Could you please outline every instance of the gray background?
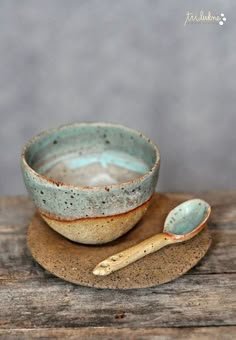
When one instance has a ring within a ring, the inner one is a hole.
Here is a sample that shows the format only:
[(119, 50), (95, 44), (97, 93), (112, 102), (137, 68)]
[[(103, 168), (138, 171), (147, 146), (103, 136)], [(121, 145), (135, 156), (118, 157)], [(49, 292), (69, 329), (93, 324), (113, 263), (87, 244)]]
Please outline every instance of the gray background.
[[(0, 1), (0, 188), (0, 194), (12, 194), (25, 193), (19, 166), (20, 150), (27, 139), (42, 130), (73, 121), (104, 121), (117, 122), (140, 130), (151, 137), (161, 148), (162, 160), (158, 189), (163, 190), (182, 191), (216, 189), (230, 189), (236, 187), (236, 116), (235, 111), (236, 95), (235, 91), (236, 68), (236, 8), (235, 1), (189, 1), (108, 0), (86, 1), (16, 1)], [(198, 12), (202, 9), (217, 14), (224, 13), (228, 21), (222, 27), (217, 24), (195, 24), (184, 26), (186, 11)]]

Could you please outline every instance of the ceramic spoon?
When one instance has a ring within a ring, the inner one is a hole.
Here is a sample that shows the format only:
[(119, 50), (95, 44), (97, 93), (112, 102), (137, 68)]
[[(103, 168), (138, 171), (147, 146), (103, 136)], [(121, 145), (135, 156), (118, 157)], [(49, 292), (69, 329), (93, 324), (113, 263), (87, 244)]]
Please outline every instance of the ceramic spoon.
[(154, 252), (168, 245), (185, 241), (190, 239), (200, 232), (205, 226), (211, 211), (210, 205), (206, 202), (200, 199), (193, 199), (185, 202), (172, 209), (165, 220), (163, 232), (155, 235), (129, 248), (109, 257), (100, 263), (94, 268), (93, 273), (95, 275), (100, 275), (105, 276), (126, 266), (149, 254)]

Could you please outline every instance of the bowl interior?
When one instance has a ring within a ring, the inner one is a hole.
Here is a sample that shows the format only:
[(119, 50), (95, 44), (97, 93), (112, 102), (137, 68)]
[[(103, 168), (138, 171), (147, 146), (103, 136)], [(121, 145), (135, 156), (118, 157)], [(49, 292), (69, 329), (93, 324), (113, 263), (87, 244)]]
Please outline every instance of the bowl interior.
[(159, 154), (156, 148), (147, 138), (135, 131), (118, 125), (88, 124), (79, 124), (75, 125), (66, 126), (42, 134), (35, 138), (28, 146), (25, 153), (25, 159), (29, 166), (38, 173), (48, 178), (68, 184), (83, 186), (103, 186), (127, 182), (143, 175), (151, 170), (159, 157)]

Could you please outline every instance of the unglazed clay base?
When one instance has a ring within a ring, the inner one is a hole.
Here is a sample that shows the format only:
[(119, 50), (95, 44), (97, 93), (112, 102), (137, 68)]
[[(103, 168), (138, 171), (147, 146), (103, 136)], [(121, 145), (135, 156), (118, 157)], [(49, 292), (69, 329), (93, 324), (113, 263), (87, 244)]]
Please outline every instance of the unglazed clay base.
[(80, 285), (99, 288), (122, 289), (141, 288), (150, 287), (174, 280), (185, 273), (198, 263), (210, 247), (211, 241), (210, 233), (206, 228), (191, 240), (181, 243), (168, 246), (155, 253), (151, 254), (124, 268), (105, 277), (92, 275), (92, 271), (96, 265), (104, 259), (145, 239), (157, 233), (162, 231), (164, 222), (168, 212), (187, 198), (176, 195), (155, 194), (147, 212), (137, 226), (125, 235), (118, 239), (105, 245), (97, 246), (88, 246), (72, 242), (55, 232), (36, 214), (33, 218), (28, 230), (28, 246), (34, 259), (47, 270), (57, 276), (67, 281)]

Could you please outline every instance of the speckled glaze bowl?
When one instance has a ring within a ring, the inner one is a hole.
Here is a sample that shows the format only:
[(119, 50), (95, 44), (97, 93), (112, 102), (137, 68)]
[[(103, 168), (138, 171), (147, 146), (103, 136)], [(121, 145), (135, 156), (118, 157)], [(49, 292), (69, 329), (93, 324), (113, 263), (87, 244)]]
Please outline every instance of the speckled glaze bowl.
[(149, 139), (139, 132), (119, 125), (106, 123), (82, 123), (68, 125), (46, 131), (33, 138), (24, 146), (21, 158), (21, 166), (25, 185), (36, 206), (38, 211), (47, 224), (60, 234), (73, 241), (86, 244), (101, 244), (114, 240), (128, 231), (139, 221), (146, 211), (157, 183), (160, 160), (160, 154), (156, 145)]

